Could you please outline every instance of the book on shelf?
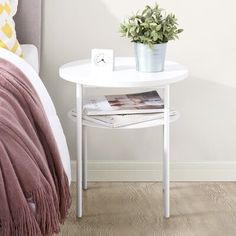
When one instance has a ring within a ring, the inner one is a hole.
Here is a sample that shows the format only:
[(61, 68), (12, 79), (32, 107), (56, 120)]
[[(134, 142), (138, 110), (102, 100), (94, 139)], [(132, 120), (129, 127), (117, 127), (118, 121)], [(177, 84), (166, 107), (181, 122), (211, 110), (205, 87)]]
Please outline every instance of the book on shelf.
[[(119, 115), (105, 115), (91, 116), (83, 115), (83, 119), (86, 121), (92, 122), (101, 125), (108, 127), (115, 128), (123, 127), (149, 121), (161, 119), (165, 116), (163, 112), (158, 112), (160, 113), (141, 114), (137, 114)], [(69, 114), (72, 119), (76, 120), (77, 114), (75, 110), (76, 109), (72, 109)], [(177, 115), (176, 111), (172, 110), (170, 112), (170, 117)]]
[(138, 93), (134, 94), (116, 95), (110, 95), (97, 97), (93, 97), (85, 98), (84, 105), (84, 114), (89, 116), (102, 115), (109, 115), (128, 114), (151, 113), (164, 112), (164, 103), (162, 99), (159, 95), (157, 91), (149, 91), (151, 92)]

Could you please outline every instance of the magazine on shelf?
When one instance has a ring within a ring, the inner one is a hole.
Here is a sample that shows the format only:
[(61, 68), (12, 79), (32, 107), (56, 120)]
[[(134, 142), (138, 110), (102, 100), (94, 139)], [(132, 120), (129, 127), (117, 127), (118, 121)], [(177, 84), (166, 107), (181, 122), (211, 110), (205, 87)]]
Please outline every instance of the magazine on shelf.
[[(97, 124), (103, 125), (107, 127), (117, 128), (135, 124), (143, 122), (161, 119), (164, 117), (164, 113), (160, 111), (160, 113), (140, 114), (117, 115), (104, 115), (106, 116), (101, 115), (95, 116), (91, 116), (83, 115), (83, 119), (86, 121), (93, 122)], [(76, 111), (74, 109), (70, 111), (69, 116), (76, 121), (77, 115)], [(178, 113), (172, 109), (170, 112), (170, 117), (174, 116)]]
[(150, 113), (164, 112), (164, 105), (163, 101), (159, 95), (157, 91), (149, 91), (151, 92), (138, 93), (134, 94), (118, 95), (108, 95), (106, 96), (85, 98), (84, 107), (84, 113), (87, 115), (104, 115), (127, 114)]
[[(144, 114), (137, 114), (117, 115), (113, 115), (101, 116), (103, 115), (95, 116), (90, 116), (84, 115), (83, 118), (85, 120), (96, 123), (97, 124), (103, 125), (107, 127), (116, 128), (122, 127), (126, 126), (140, 123), (149, 121), (161, 119), (164, 117), (164, 113), (162, 112), (158, 113)], [(170, 116), (172, 116), (176, 115), (176, 112), (174, 111), (170, 111)]]

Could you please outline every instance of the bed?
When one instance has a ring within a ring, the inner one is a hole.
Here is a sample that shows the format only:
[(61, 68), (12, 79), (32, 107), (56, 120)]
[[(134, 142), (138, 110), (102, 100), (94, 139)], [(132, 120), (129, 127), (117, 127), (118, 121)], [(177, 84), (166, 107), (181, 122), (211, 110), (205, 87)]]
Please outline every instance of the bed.
[(11, 59), (26, 73), (31, 80), (40, 97), (43, 104), (53, 131), (55, 138), (57, 142), (63, 165), (68, 177), (70, 183), (71, 181), (71, 173), (70, 160), (68, 148), (64, 134), (59, 120), (55, 109), (51, 99), (47, 91), (40, 78), (35, 74), (39, 74), (40, 70), (41, 46), (41, 28), (42, 0), (19, 0), (17, 13), (14, 18), (16, 26), (17, 37), (21, 45), (23, 51), (25, 63), (20, 59), (11, 54)]
[[(40, 77), (41, 39), (41, 23), (42, 1), (38, 0), (19, 0), (18, 11), (14, 18), (16, 27), (16, 34), (23, 51), (23, 58), (21, 52), (17, 55), (6, 49), (4, 43), (0, 48), (0, 210), (0, 235), (10, 236), (13, 235), (23, 236), (46, 235), (51, 236), (60, 231), (60, 225), (64, 222), (71, 204), (71, 198), (69, 190), (69, 185), (71, 181), (71, 173), (69, 153), (64, 133), (53, 103), (51, 98)], [(2, 17), (12, 17), (14, 4), (9, 7), (10, 2), (1, 1)], [(4, 30), (6, 37), (10, 35), (7, 27), (8, 21), (1, 18), (4, 25), (1, 29)], [(14, 41), (17, 49), (19, 44)], [(11, 18), (12, 24), (14, 28), (14, 23)]]

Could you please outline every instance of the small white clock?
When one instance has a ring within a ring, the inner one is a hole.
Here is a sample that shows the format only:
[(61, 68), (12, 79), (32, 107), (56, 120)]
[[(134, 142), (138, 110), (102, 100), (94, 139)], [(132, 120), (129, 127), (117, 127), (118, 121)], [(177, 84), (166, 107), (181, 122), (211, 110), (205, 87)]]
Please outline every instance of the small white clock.
[(110, 49), (93, 49), (92, 51), (91, 62), (94, 68), (94, 69), (110, 71), (113, 71), (114, 67), (114, 51)]

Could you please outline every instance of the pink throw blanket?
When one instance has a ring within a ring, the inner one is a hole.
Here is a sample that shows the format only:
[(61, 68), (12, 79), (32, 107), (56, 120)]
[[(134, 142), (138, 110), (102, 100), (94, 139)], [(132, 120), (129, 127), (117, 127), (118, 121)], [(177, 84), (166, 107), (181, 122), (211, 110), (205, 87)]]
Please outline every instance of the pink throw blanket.
[(32, 85), (22, 72), (12, 64), (0, 58), (0, 236), (25, 236), (52, 235), (59, 232), (60, 223), (63, 223), (71, 203), (68, 180), (63, 168), (55, 140), (45, 113), (39, 98)]

